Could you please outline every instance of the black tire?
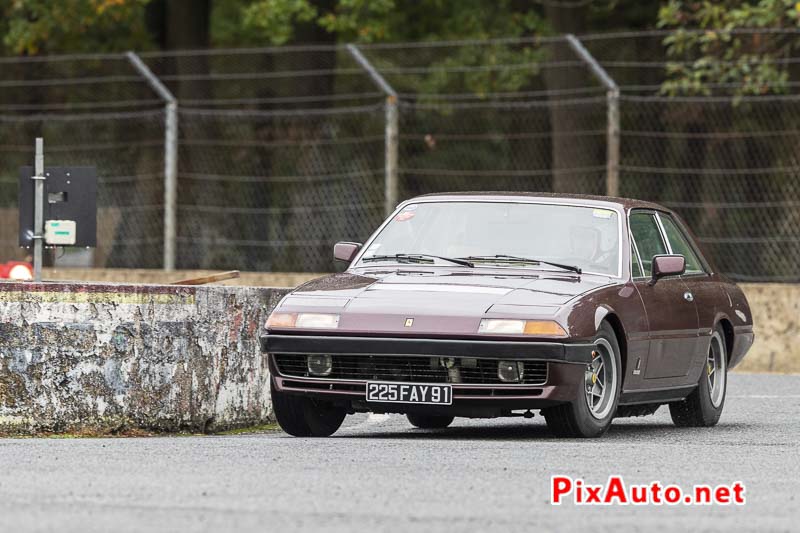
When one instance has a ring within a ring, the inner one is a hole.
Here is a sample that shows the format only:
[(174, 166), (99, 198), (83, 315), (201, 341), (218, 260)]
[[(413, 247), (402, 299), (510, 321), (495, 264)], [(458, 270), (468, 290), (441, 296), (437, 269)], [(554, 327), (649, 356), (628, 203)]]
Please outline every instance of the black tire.
[(325, 402), (318, 401), (302, 396), (286, 394), (276, 390), (273, 383), (271, 390), (271, 396), (274, 415), (280, 427), (288, 434), (297, 437), (328, 437), (339, 429), (347, 413), (344, 409)]
[(612, 327), (604, 321), (594, 339), (594, 343), (608, 354), (606, 358), (609, 362), (613, 361), (616, 378), (610, 383), (612, 396), (603, 396), (602, 416), (596, 416), (590, 408), (586, 395), (587, 385), (584, 381), (580, 385), (578, 397), (570, 403), (542, 410), (548, 427), (553, 434), (559, 437), (572, 438), (594, 438), (602, 436), (610, 426), (617, 408), (623, 377), (619, 344)]
[[(701, 375), (698, 386), (685, 400), (669, 404), (670, 415), (675, 425), (679, 427), (712, 427), (719, 421), (724, 405), (727, 388), (727, 350), (724, 333), (718, 326), (713, 333), (706, 365)], [(712, 386), (710, 382), (709, 368), (708, 363), (710, 358), (717, 355), (713, 350), (719, 350), (718, 360), (723, 368), (716, 368), (714, 372), (719, 371), (722, 387), (720, 391), (716, 391), (712, 399)]]
[(416, 414), (406, 414), (408, 421), (414, 426), (421, 429), (440, 429), (448, 427), (453, 421), (455, 417), (449, 416), (436, 416)]

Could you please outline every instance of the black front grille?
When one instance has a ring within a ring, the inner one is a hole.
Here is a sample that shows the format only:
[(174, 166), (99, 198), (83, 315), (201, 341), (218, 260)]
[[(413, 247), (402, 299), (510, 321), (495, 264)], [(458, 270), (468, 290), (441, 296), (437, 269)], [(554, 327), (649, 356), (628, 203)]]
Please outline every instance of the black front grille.
[[(332, 379), (394, 381), (442, 383), (455, 382), (450, 376), (452, 372), (443, 366), (441, 357), (373, 356), (361, 356), (333, 355), (333, 372), (325, 378)], [(497, 373), (498, 361), (489, 359), (453, 358), (462, 384), (502, 384)], [(275, 361), (279, 374), (286, 376), (319, 378), (308, 373), (306, 356), (301, 354), (274, 354)], [(524, 361), (523, 384), (532, 385), (541, 385), (547, 381), (548, 363), (539, 361)]]

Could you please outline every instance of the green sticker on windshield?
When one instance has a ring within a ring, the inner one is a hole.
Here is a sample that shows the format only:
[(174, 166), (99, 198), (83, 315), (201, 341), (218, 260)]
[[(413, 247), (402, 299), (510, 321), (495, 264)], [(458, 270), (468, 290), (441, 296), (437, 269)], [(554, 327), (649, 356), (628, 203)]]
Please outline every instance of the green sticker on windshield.
[(613, 210), (603, 209), (594, 209), (593, 212), (593, 216), (597, 218), (609, 219), (613, 216), (614, 212)]

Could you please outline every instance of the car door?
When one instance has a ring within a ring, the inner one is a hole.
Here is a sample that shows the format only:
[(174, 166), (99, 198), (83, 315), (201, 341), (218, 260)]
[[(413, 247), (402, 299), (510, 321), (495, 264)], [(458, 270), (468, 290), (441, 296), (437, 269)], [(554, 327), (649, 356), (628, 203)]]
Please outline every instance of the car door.
[(710, 344), (716, 317), (716, 311), (723, 294), (718, 284), (712, 281), (709, 270), (688, 234), (676, 219), (672, 215), (658, 212), (657, 216), (663, 230), (667, 245), (670, 253), (684, 256), (686, 263), (686, 270), (682, 278), (694, 301), (698, 316), (699, 329), (698, 334), (697, 350), (690, 375), (697, 375), (705, 363)]
[(680, 276), (660, 278), (655, 284), (651, 282), (653, 256), (667, 254), (669, 250), (656, 213), (652, 211), (634, 210), (629, 216), (629, 223), (632, 240), (640, 260), (641, 277), (632, 280), (642, 299), (648, 319), (650, 346), (644, 374), (645, 380), (658, 380), (653, 386), (669, 386), (682, 384), (691, 369), (697, 350), (698, 317), (695, 304), (686, 284)]

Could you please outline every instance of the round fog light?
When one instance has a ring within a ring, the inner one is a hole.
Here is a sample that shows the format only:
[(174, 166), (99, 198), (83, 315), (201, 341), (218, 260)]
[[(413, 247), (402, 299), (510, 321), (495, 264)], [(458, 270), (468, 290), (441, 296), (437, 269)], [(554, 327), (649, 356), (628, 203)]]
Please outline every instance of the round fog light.
[(517, 383), (522, 381), (524, 373), (524, 362), (520, 361), (498, 361), (498, 377), (502, 382)]
[(332, 370), (332, 358), (330, 355), (312, 354), (307, 356), (307, 367), (310, 374), (317, 376), (327, 376), (331, 374)]

